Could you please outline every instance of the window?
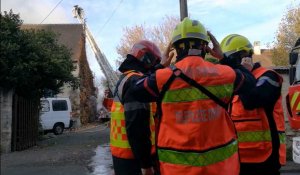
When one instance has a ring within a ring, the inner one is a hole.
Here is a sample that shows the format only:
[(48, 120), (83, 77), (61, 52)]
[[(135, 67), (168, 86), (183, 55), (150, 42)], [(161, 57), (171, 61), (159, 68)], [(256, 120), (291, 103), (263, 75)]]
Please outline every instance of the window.
[(295, 81), (300, 81), (300, 51), (299, 49), (298, 57), (296, 65), (296, 72), (295, 77)]
[(65, 100), (54, 100), (52, 101), (53, 111), (67, 111), (68, 109), (67, 105), (67, 101)]
[(42, 106), (41, 111), (44, 112), (49, 112), (50, 110), (50, 105), (48, 100), (42, 100), (41, 103), (41, 108)]

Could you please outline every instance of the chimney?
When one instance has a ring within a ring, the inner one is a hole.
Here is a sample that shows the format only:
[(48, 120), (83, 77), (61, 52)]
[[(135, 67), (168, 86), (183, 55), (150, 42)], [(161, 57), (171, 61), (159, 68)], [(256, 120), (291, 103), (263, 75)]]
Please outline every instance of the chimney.
[(254, 54), (257, 55), (261, 55), (260, 42), (261, 41), (254, 41)]

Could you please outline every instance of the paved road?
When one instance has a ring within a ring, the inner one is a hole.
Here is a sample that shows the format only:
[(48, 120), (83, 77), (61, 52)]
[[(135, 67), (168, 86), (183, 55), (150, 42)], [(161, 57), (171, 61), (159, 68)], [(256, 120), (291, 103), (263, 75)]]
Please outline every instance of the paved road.
[[(109, 141), (109, 128), (103, 125), (93, 126), (83, 130), (72, 132), (67, 132), (59, 136), (55, 136), (51, 134), (45, 135), (49, 138), (39, 142), (37, 146), (27, 150), (8, 154), (1, 155), (1, 175), (112, 175), (112, 166), (108, 143)], [(290, 161), (289, 161), (286, 166), (281, 169), (282, 175), (300, 175), (300, 164), (296, 164)]]
[(95, 154), (96, 147), (105, 143), (108, 143), (109, 130), (103, 125), (99, 126), (90, 126), (90, 127), (79, 131), (65, 132), (64, 134), (57, 136), (50, 134), (46, 135), (48, 138), (42, 141), (38, 142), (38, 146), (32, 148), (24, 151), (1, 155), (1, 175), (89, 175), (94, 171), (94, 167), (90, 166), (92, 158)]
[(297, 164), (292, 161), (288, 161), (286, 165), (287, 166), (282, 167), (281, 170), (281, 175), (300, 175), (300, 164)]

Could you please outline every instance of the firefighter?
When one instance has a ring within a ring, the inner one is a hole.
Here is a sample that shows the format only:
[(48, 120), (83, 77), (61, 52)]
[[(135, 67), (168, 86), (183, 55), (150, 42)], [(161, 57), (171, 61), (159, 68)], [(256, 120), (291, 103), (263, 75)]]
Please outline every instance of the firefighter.
[[(154, 121), (152, 115), (156, 106), (153, 104), (136, 102), (135, 95), (131, 90), (134, 85), (132, 82), (139, 77), (156, 69), (163, 67), (163, 65), (159, 64), (161, 60), (161, 54), (159, 48), (153, 43), (145, 39), (134, 44), (130, 52), (122, 63), (118, 69), (122, 74), (115, 89), (114, 100), (111, 111), (111, 123), (110, 144), (113, 161), (114, 170), (116, 175), (136, 175), (145, 174), (150, 175), (154, 174), (153, 163), (155, 152), (154, 144), (155, 140), (154, 136)], [(167, 61), (165, 64), (169, 64)]]
[(257, 81), (256, 86), (247, 93), (234, 96), (231, 111), (231, 115), (238, 133), (239, 149), (241, 164), (241, 168), (240, 175), (246, 175), (269, 174), (275, 175), (280, 174), (279, 170), (281, 166), (285, 164), (286, 159), (285, 131), (283, 110), (281, 102), (281, 89), (283, 80), (281, 76), (274, 71), (263, 67), (258, 63), (253, 63), (252, 59), (253, 51), (252, 45), (246, 37), (236, 34), (231, 34), (224, 38), (221, 43), (221, 47), (224, 55), (232, 60), (232, 64), (241, 64), (254, 74)]
[(255, 79), (248, 70), (238, 64), (233, 70), (230, 66), (211, 63), (205, 60), (206, 51), (217, 50), (208, 48), (209, 38), (213, 34), (208, 34), (203, 25), (199, 21), (186, 18), (177, 25), (173, 32), (171, 42), (177, 53), (176, 61), (175, 65), (162, 69), (157, 70), (154, 74), (142, 77), (137, 82), (135, 88), (135, 93), (138, 99), (145, 102), (157, 100), (157, 107), (159, 119), (157, 138), (157, 151), (159, 162), (161, 175), (180, 175), (184, 174), (193, 175), (239, 175), (239, 159), (238, 152), (237, 137), (234, 126), (227, 111), (227, 107), (234, 92), (238, 94), (247, 92), (255, 86)]

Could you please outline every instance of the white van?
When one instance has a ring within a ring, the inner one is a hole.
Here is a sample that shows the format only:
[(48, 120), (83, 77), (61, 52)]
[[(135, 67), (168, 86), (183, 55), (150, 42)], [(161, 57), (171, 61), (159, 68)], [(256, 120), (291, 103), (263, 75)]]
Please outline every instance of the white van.
[(64, 128), (69, 128), (70, 126), (71, 118), (71, 114), (72, 110), (70, 100), (69, 98), (64, 98), (58, 97), (60, 98), (43, 98), (42, 97), (41, 102), (40, 120), (43, 130), (47, 132), (50, 131), (54, 133), (56, 135), (62, 134), (64, 130)]

